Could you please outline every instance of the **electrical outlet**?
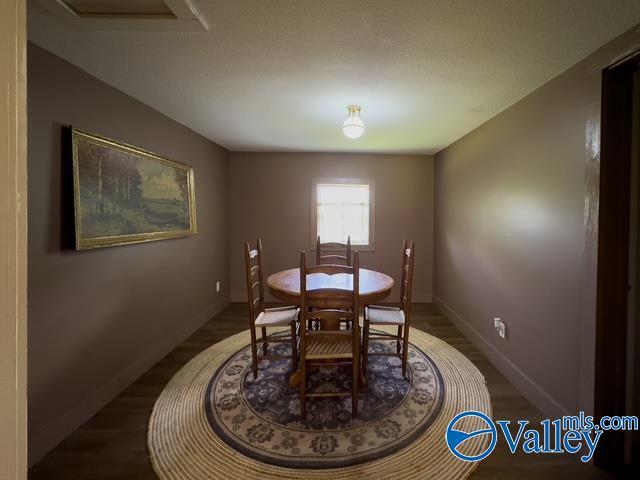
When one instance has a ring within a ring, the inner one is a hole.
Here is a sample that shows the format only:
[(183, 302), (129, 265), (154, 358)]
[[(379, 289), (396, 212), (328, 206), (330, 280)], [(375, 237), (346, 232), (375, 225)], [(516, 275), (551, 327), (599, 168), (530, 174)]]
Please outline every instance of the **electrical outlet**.
[(217, 281), (216, 284), (216, 292), (219, 293), (221, 288), (221, 286), (220, 281)]
[(506, 339), (506, 325), (503, 323), (505, 322), (501, 322), (499, 327), (498, 330), (498, 334), (502, 339)]
[(506, 325), (502, 320), (500, 317), (495, 317), (493, 318), (494, 324), (494, 328), (498, 334), (501, 338), (506, 339)]

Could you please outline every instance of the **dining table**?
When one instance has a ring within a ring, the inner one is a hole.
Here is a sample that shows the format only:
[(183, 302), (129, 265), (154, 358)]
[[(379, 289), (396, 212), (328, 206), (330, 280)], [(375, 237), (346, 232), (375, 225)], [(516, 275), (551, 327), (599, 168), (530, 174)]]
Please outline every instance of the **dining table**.
[[(353, 289), (353, 275), (343, 273), (330, 275), (321, 273), (307, 274), (307, 282), (308, 302), (310, 307), (327, 308), (339, 308), (349, 306)], [(394, 284), (393, 278), (383, 273), (367, 269), (359, 268), (359, 305), (368, 305), (382, 300), (390, 294)], [(271, 274), (267, 279), (266, 283), (271, 295), (289, 304), (300, 305), (300, 268), (293, 268)]]
[[(331, 275), (320, 273), (307, 274), (307, 298), (309, 307), (326, 308), (338, 308), (349, 307), (352, 301), (353, 283), (353, 274), (339, 274)], [(359, 268), (359, 301), (361, 308), (384, 299), (390, 294), (394, 284), (393, 278), (381, 272)], [(293, 305), (300, 305), (300, 268), (292, 268), (272, 274), (268, 277), (266, 283), (271, 294), (278, 299)], [(296, 370), (289, 379), (289, 384), (292, 389), (298, 385), (300, 372)], [(339, 324), (325, 324), (319, 328), (326, 329), (339, 329)], [(367, 381), (361, 370), (360, 384), (366, 386)], [(360, 316), (356, 315), (356, 319)]]

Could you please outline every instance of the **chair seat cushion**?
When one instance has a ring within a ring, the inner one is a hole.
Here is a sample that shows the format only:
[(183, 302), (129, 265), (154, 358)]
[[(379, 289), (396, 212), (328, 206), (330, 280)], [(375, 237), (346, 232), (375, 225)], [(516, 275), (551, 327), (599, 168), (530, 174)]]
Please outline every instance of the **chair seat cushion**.
[(307, 337), (307, 351), (306, 360), (323, 359), (348, 359), (353, 357), (353, 338), (349, 335), (340, 335), (322, 336), (321, 334), (315, 335), (312, 334)]
[(300, 309), (295, 307), (283, 307), (281, 308), (265, 309), (265, 311), (261, 312), (256, 319), (255, 324), (257, 326), (265, 327), (270, 326), (287, 326), (291, 324), (291, 322), (297, 320)]
[(370, 324), (387, 325), (405, 325), (405, 316), (403, 311), (398, 308), (387, 307), (367, 306), (365, 309), (365, 317), (369, 322)]

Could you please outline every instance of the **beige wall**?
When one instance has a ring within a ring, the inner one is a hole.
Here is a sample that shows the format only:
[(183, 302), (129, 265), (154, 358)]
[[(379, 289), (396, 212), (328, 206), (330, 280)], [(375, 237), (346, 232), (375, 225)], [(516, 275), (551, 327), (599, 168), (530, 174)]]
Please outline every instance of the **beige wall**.
[[(227, 186), (227, 152), (213, 143), (38, 47), (30, 43), (28, 57), (29, 77), (29, 204), (29, 409), (30, 463), (36, 460), (228, 303), (227, 277), (228, 273)], [(71, 163), (61, 155), (61, 128), (70, 125), (145, 148), (194, 167), (198, 226), (198, 236), (79, 252), (69, 249), (68, 236), (73, 224), (72, 203), (67, 200), (72, 187), (62, 173)], [(215, 280), (223, 281), (223, 292), (215, 293)]]
[(23, 480), (27, 478), (27, 357), (26, 353), (27, 327), (27, 221), (26, 96), (26, 2), (22, 0), (4, 1), (0, 9), (0, 83), (2, 90), (0, 97), (0, 479)]
[[(593, 401), (595, 282), (598, 189), (600, 76), (602, 68), (639, 45), (640, 35), (631, 32), (613, 42), (436, 155), (435, 178), (435, 299), (458, 325), (526, 396), (549, 414), (575, 413), (579, 409), (591, 410)], [(493, 330), (493, 316), (500, 316), (508, 325), (508, 340), (501, 340)]]
[[(432, 292), (433, 178), (433, 160), (431, 156), (399, 155), (293, 153), (232, 153), (230, 155), (230, 233), (231, 297), (233, 301), (247, 301), (242, 250), (245, 241), (261, 236), (265, 251), (265, 271), (272, 272), (299, 265), (299, 252), (303, 249), (310, 251), (311, 182), (313, 178), (339, 177), (368, 178), (375, 180), (375, 251), (361, 253), (361, 265), (387, 273), (399, 280), (400, 253), (403, 236), (416, 242), (416, 260), (413, 296), (416, 301), (431, 301)], [(398, 301), (398, 288), (388, 300)]]

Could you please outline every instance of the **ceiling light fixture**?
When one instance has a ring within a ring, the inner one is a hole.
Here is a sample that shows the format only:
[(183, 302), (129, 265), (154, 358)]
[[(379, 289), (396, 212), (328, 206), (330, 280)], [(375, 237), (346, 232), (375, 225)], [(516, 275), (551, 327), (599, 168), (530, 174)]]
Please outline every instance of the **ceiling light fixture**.
[(342, 129), (345, 136), (351, 139), (356, 139), (362, 136), (364, 132), (365, 128), (365, 124), (360, 116), (361, 107), (357, 105), (350, 105), (347, 107), (348, 111), (348, 116), (345, 120), (342, 126)]

